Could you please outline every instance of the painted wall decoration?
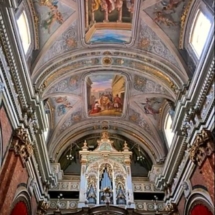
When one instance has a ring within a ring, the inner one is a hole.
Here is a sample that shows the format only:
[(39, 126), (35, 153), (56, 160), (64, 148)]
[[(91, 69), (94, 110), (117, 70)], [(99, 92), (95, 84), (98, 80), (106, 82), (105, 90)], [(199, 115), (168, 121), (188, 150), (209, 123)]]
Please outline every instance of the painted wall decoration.
[(129, 43), (131, 39), (132, 23), (132, 19), (134, 11), (135, 0), (126, 0), (128, 1), (120, 0), (85, 0), (85, 41), (92, 44), (97, 43)]
[(70, 93), (72, 92), (74, 94), (79, 95), (81, 91), (80, 91), (79, 87), (80, 89), (80, 76), (76, 75), (72, 75), (74, 76), (71, 76), (62, 80), (57, 83), (52, 87), (48, 90), (48, 94), (55, 93), (67, 92)]
[(125, 86), (125, 77), (117, 74), (94, 74), (87, 77), (86, 78), (87, 103), (87, 108), (89, 116), (121, 116), (123, 111), (126, 87)]

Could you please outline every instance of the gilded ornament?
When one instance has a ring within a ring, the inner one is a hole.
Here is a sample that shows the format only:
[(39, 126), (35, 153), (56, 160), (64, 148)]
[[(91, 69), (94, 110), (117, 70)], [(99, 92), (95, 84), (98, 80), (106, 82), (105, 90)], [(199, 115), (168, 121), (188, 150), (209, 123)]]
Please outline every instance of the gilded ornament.
[(109, 57), (104, 57), (102, 60), (103, 65), (107, 66), (111, 64), (112, 64), (112, 59)]

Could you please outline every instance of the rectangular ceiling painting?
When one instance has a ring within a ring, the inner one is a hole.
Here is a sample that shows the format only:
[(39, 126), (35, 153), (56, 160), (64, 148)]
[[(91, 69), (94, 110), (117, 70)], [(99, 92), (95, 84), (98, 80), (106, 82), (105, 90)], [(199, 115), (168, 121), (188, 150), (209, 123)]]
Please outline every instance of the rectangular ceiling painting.
[(103, 74), (97, 75), (99, 74), (95, 75), (92, 75), (88, 76), (86, 80), (86, 84), (88, 111), (89, 116), (121, 116), (123, 111), (125, 95), (125, 77), (120, 75), (112, 74)]
[(94, 44), (101, 43), (112, 43), (117, 44), (128, 43), (131, 41), (132, 25), (132, 20), (134, 9), (134, 4), (135, 0), (85, 0), (85, 39), (86, 43)]

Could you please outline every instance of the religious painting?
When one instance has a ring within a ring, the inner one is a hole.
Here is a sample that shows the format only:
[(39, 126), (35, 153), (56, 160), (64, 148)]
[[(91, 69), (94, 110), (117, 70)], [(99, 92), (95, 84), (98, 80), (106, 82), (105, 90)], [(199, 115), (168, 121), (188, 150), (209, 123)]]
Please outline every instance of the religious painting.
[(87, 108), (89, 117), (90, 116), (121, 116), (123, 112), (124, 103), (125, 95), (125, 77), (121, 75), (113, 74), (98, 74), (96, 75), (91, 75), (86, 78), (87, 103), (88, 107)]
[(135, 0), (85, 0), (85, 39), (86, 43), (94, 44), (99, 43), (117, 43), (121, 44), (124, 43), (128, 43), (131, 41), (132, 31), (132, 21), (134, 10)]

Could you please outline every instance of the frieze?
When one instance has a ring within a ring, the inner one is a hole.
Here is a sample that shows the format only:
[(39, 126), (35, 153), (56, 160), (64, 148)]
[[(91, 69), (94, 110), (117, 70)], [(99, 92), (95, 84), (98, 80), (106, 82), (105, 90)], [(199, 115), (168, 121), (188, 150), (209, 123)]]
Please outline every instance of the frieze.
[(49, 190), (55, 191), (53, 190), (60, 190), (75, 191), (79, 191), (79, 188), (80, 180), (78, 181), (65, 181), (61, 180), (63, 181), (58, 182), (58, 184), (54, 187)]
[[(155, 208), (155, 203), (151, 201), (145, 201), (147, 200), (141, 201), (136, 200), (135, 202), (136, 208), (137, 210), (144, 211), (148, 211), (148, 212), (152, 211), (156, 211)], [(164, 202), (158, 202), (157, 200), (156, 205), (158, 209), (157, 210), (157, 211), (162, 212), (164, 212), (165, 205)]]
[(53, 198), (50, 202), (50, 209), (57, 209), (57, 204), (61, 205), (60, 206), (60, 209), (76, 209), (78, 204), (78, 199), (76, 200), (59, 200), (59, 202), (57, 198), (55, 201)]

